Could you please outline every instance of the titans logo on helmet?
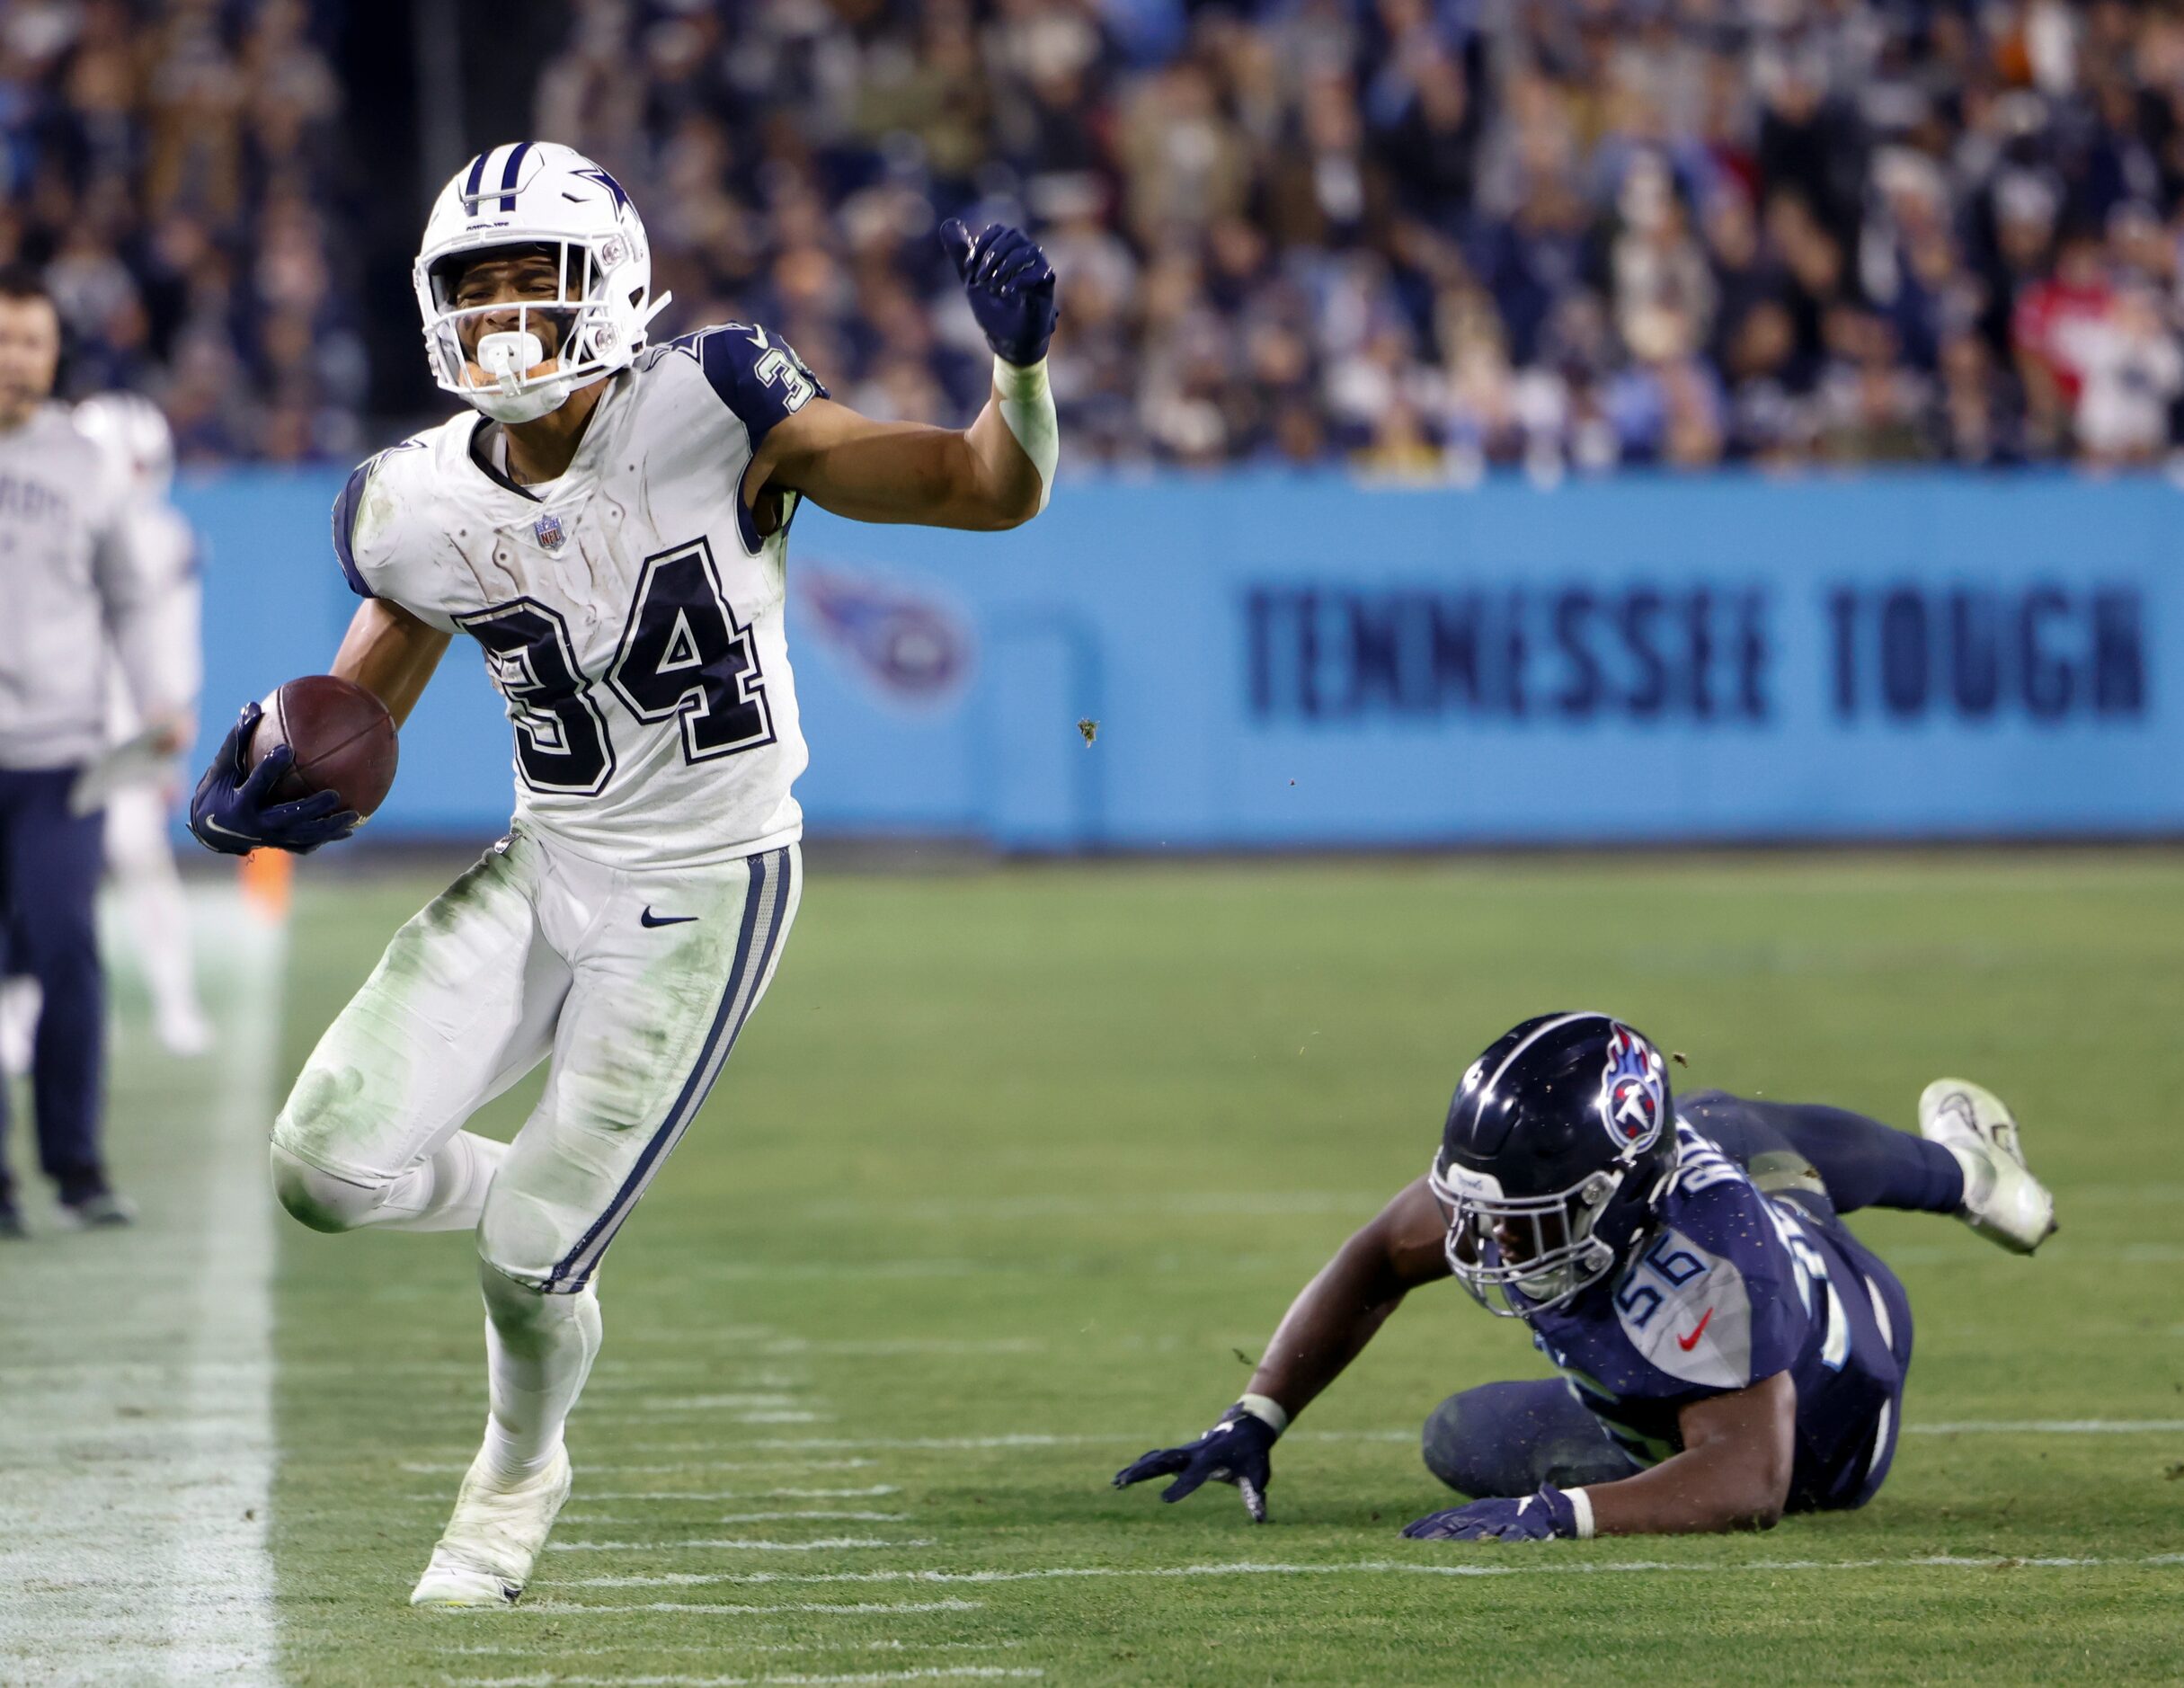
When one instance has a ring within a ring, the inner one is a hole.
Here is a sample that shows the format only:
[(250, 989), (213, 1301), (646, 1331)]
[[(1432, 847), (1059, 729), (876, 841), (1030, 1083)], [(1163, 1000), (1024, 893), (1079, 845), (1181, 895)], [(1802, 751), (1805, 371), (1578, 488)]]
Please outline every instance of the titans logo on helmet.
[(1609, 1133), (1623, 1153), (1635, 1154), (1653, 1146), (1663, 1132), (1665, 1109), (1664, 1065), (1659, 1053), (1642, 1036), (1617, 1022), (1609, 1038), (1601, 1098), (1601, 1115)]

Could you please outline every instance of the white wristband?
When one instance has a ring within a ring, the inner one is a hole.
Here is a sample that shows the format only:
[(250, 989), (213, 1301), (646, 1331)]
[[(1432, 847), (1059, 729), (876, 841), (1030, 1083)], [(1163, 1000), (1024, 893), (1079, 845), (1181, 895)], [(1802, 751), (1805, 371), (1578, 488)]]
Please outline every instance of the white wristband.
[(1287, 1429), (1291, 1417), (1286, 1410), (1272, 1399), (1263, 1395), (1247, 1393), (1242, 1396), (1238, 1404), (1254, 1417), (1269, 1426), (1278, 1435)]
[(1016, 366), (996, 356), (993, 380), (1002, 420), (1039, 473), (1042, 487), (1038, 509), (1043, 511), (1050, 498), (1059, 458), (1059, 427), (1044, 357), (1032, 366)]
[(1593, 1506), (1586, 1489), (1582, 1487), (1564, 1491), (1571, 1504), (1575, 1523), (1576, 1539), (1583, 1541), (1594, 1539), (1595, 1533)]

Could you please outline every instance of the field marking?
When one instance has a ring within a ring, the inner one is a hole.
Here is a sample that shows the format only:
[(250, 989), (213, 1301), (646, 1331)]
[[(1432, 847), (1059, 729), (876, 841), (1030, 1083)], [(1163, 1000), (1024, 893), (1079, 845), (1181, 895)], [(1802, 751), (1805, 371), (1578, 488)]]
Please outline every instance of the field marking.
[[(585, 1502), (668, 1501), (680, 1503), (715, 1503), (759, 1498), (820, 1498), (831, 1499), (882, 1497), (901, 1492), (896, 1485), (881, 1484), (857, 1488), (786, 1488), (759, 1491), (691, 1490), (673, 1491), (636, 1490), (586, 1492), (580, 1497)], [(783, 1512), (769, 1515), (780, 1517), (857, 1515), (895, 1518), (901, 1515), (861, 1515)], [(404, 1501), (445, 1504), (445, 1494), (402, 1496)]]
[[(807, 1449), (816, 1451), (996, 1451), (1069, 1446), (1140, 1446), (1147, 1438), (1141, 1430), (1105, 1434), (1017, 1432), (982, 1436), (759, 1438), (737, 1445), (776, 1452)], [(2172, 1434), (2184, 1429), (2184, 1419), (2121, 1420), (2088, 1419), (2084, 1420), (1969, 1420), (1904, 1425), (1903, 1434), (2079, 1435), (2145, 1433)], [(1287, 1440), (1335, 1443), (1416, 1443), (1420, 1432), (1406, 1428), (1288, 1432)], [(586, 1466), (580, 1461), (579, 1470), (630, 1471), (646, 1468), (626, 1465)], [(692, 1461), (688, 1465), (650, 1468), (666, 1470), (715, 1469), (710, 1461)], [(434, 1470), (468, 1469), (450, 1466)]]
[(2126, 1568), (2184, 1567), (2184, 1552), (2117, 1558), (2025, 1557), (1942, 1555), (1825, 1561), (1781, 1559), (1736, 1562), (1608, 1561), (1438, 1564), (1426, 1562), (1373, 1560), (1311, 1564), (1247, 1561), (1150, 1568), (1071, 1567), (956, 1571), (919, 1569), (821, 1573), (658, 1573), (577, 1579), (565, 1586), (580, 1587), (668, 1587), (671, 1586), (904, 1583), (981, 1585), (1075, 1579), (1177, 1579), (1269, 1576), (1367, 1576), (1387, 1574), (1459, 1577), (1542, 1575), (1681, 1574), (1848, 1572), (1871, 1569), (1942, 1568)]
[(1047, 1194), (986, 1198), (942, 1199), (905, 1203), (834, 1199), (809, 1204), (803, 1216), (812, 1221), (879, 1219), (956, 1223), (967, 1221), (1045, 1221), (1068, 1218), (1106, 1220), (1121, 1215), (1193, 1218), (1306, 1216), (1376, 1211), (1389, 1200), (1387, 1192), (1296, 1191), (1292, 1192), (1212, 1192), (1153, 1195), (1130, 1199)]
[[(146, 1131), (134, 1113), (114, 1122), (120, 1182), (153, 1192), (134, 1230), (38, 1240), (10, 1260), (10, 1302), (23, 1314), (66, 1310), (66, 1319), (13, 1323), (0, 1312), (0, 1675), (12, 1683), (220, 1682), (253, 1684), (276, 1681), (278, 1642), (267, 1537), (274, 1459), (271, 1294), (275, 1245), (264, 1157), (281, 1019), (282, 935), (226, 887), (191, 892), (191, 921), (207, 999), (220, 1023), (218, 1053), (195, 1070), (159, 1067), (172, 1109)], [(139, 1061), (149, 1030), (135, 1023), (120, 1071), (140, 1084)]]
[(936, 1545), (931, 1538), (894, 1541), (867, 1537), (830, 1537), (802, 1541), (786, 1541), (750, 1538), (715, 1538), (656, 1542), (593, 1541), (549, 1541), (548, 1551), (652, 1552), (685, 1550), (709, 1550), (779, 1552), (924, 1548)]
[[(778, 1522), (817, 1521), (874, 1523), (896, 1523), (908, 1521), (912, 1515), (901, 1512), (840, 1509), (784, 1509), (732, 1514), (711, 1517), (701, 1522), (719, 1525)], [(646, 1521), (628, 1515), (565, 1514), (561, 1521), (569, 1524), (599, 1525), (639, 1524)], [(636, 1497), (642, 1499), (653, 1499), (656, 1497)]]
[(739, 1675), (652, 1675), (638, 1676), (573, 1676), (549, 1673), (518, 1676), (448, 1678), (454, 1688), (761, 1688), (777, 1684), (784, 1688), (816, 1688), (821, 1684), (870, 1684), (946, 1679), (1021, 1680), (1042, 1678), (1046, 1673), (1041, 1668), (965, 1666), (915, 1667), (902, 1670), (820, 1675), (797, 1673)]
[(526, 1602), (506, 1609), (508, 1612), (538, 1614), (552, 1617), (577, 1615), (610, 1616), (654, 1612), (691, 1612), (742, 1615), (773, 1615), (796, 1613), (853, 1615), (975, 1612), (985, 1609), (985, 1602), (952, 1597), (923, 1602), (811, 1602), (761, 1604), (726, 1604), (663, 1601), (602, 1605), (564, 1603), (550, 1599)]
[(442, 1656), (529, 1657), (547, 1650), (558, 1657), (595, 1657), (615, 1656), (638, 1649), (650, 1654), (696, 1653), (716, 1656), (725, 1650), (753, 1654), (832, 1652), (981, 1652), (1020, 1650), (1027, 1644), (1021, 1640), (964, 1641), (961, 1640), (906, 1641), (896, 1638), (863, 1641), (828, 1640), (768, 1642), (715, 1639), (701, 1643), (625, 1642), (575, 1648), (551, 1637), (518, 1644), (449, 1645), (432, 1649)]
[[(741, 1470), (763, 1471), (866, 1470), (877, 1462), (865, 1458), (799, 1460), (794, 1458), (749, 1461), (712, 1459), (664, 1463), (576, 1461), (579, 1472), (633, 1475), (641, 1474), (677, 1475), (697, 1470)], [(471, 1461), (402, 1461), (396, 1468), (406, 1473), (425, 1475), (460, 1474), (468, 1471)]]
[(1967, 1420), (1904, 1425), (1903, 1434), (1938, 1435), (2065, 1435), (2144, 1434), (2174, 1434), (2184, 1432), (2184, 1419), (2106, 1420), (2088, 1419), (2081, 1420)]
[(760, 1352), (769, 1356), (813, 1355), (827, 1357), (904, 1356), (920, 1355), (1020, 1355), (1046, 1351), (1047, 1343), (1035, 1337), (973, 1339), (903, 1337), (868, 1339), (811, 1339), (796, 1337), (779, 1337), (760, 1345)]

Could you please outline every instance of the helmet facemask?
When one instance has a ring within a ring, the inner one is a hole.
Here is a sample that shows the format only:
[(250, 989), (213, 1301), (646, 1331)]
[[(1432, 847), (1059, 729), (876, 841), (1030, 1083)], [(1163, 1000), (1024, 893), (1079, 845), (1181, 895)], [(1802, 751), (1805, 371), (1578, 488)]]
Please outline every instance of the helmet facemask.
[[(422, 266), (430, 299), (424, 337), (437, 383), (498, 422), (520, 423), (552, 413), (580, 386), (626, 366), (650, 317), (667, 299), (650, 306), (644, 289), (626, 286), (631, 242), (616, 235), (598, 243), (571, 239), (482, 246), (448, 253)], [(463, 306), (456, 302), (463, 273), (478, 262), (528, 253), (552, 261), (556, 280), (554, 296)], [(489, 333), (472, 326), (489, 317), (504, 319)]]
[[(1596, 1232), (1628, 1177), (1628, 1168), (1595, 1169), (1570, 1188), (1537, 1195), (1505, 1195), (1497, 1178), (1457, 1166), (1443, 1166), (1438, 1157), (1429, 1171), (1429, 1186), (1449, 1217), (1444, 1249), (1453, 1275), (1481, 1305), (1499, 1316), (1523, 1317), (1565, 1304), (1613, 1270), (1618, 1258), (1618, 1248)], [(1509, 1240), (1496, 1234), (1505, 1228)]]

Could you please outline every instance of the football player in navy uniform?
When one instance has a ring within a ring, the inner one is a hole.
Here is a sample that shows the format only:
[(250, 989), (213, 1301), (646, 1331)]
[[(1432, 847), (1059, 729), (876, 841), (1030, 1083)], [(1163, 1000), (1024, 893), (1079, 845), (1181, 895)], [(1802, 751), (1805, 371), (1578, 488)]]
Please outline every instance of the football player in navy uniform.
[(2052, 1196), (2025, 1168), (2015, 1121), (1997, 1097), (1967, 1081), (1939, 1079), (1922, 1096), (1918, 1137), (1836, 1108), (1697, 1092), (1677, 1112), (1661, 1053), (1642, 1034), (1602, 1013), (1561, 1013), (1529, 1019), (1496, 1040), (1462, 1075), (1433, 1166), (1352, 1238), (1300, 1294), (1272, 1339), (1244, 1397), (1195, 1443), (1149, 1453), (1115, 1476), (1117, 1488), (1165, 1476), (1171, 1503), (1212, 1479), (1236, 1484), (1254, 1521), (1265, 1521), (1271, 1448), (1291, 1421), (1343, 1371), (1413, 1288), (1452, 1275), (1491, 1312), (1524, 1320), (1558, 1378), (1475, 1386), (1443, 1401), (1425, 1426), (1425, 1464), (1469, 1503), (1416, 1519), (1403, 1533), (1417, 1539), (1533, 1540), (1771, 1527), (1785, 1513), (1862, 1506), (1881, 1487), (1893, 1455), (1913, 1329), (1903, 1285), (1841, 1217), (1866, 1206), (1953, 1213), (2007, 1249), (2029, 1254), (2055, 1229)]

